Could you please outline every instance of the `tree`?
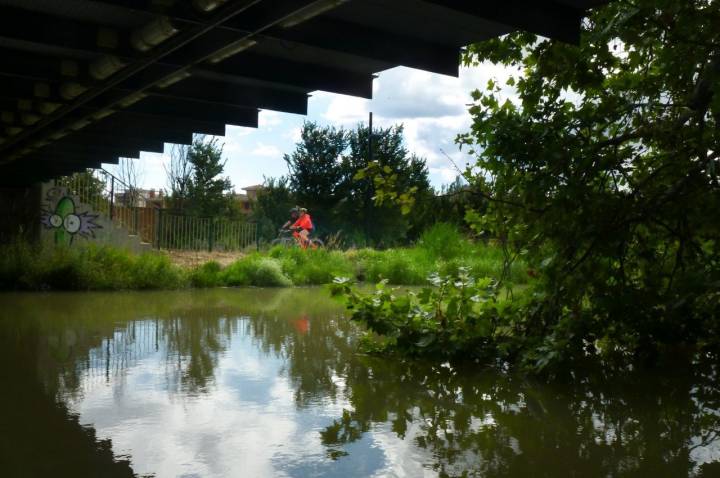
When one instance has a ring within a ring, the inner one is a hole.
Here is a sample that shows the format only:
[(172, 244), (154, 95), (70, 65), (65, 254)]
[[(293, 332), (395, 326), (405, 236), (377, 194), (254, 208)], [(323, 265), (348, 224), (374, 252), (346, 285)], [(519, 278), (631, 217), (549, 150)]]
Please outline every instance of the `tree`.
[[(404, 144), (403, 129), (402, 125), (387, 128), (373, 129), (373, 152), (371, 161), (368, 148), (369, 128), (361, 124), (349, 136), (349, 151), (343, 160), (344, 177), (343, 184), (343, 196), (347, 199), (338, 206), (343, 217), (350, 221), (348, 227), (357, 226), (373, 244), (390, 245), (404, 242), (411, 220), (403, 214), (398, 205), (393, 202), (378, 201), (378, 195), (389, 182), (401, 194), (409, 192), (413, 199), (431, 194), (427, 168), (425, 160), (409, 153)], [(377, 169), (380, 174), (373, 175), (365, 173), (372, 169)]]
[(519, 32), (472, 46), (465, 55), (465, 64), (500, 63), (525, 73), (508, 78), (506, 87), (516, 90), (517, 100), (504, 99), (503, 86), (491, 80), (486, 89), (473, 92), (472, 129), (457, 140), (476, 154), (481, 174), (467, 174), (473, 190), (490, 200), (486, 214), (470, 215), (474, 226), (502, 238), (515, 255), (525, 253), (532, 267), (541, 273), (540, 287), (527, 309), (524, 332), (538, 337), (537, 358), (579, 357), (599, 349), (647, 357), (675, 343), (703, 344), (720, 338), (720, 184), (718, 177), (720, 152), (720, 3), (706, 0), (617, 0), (596, 11), (585, 21), (579, 47)]
[(290, 218), (290, 209), (297, 203), (296, 199), (289, 186), (289, 182), (288, 178), (283, 177), (279, 178), (266, 178), (263, 185), (263, 189), (258, 192), (257, 200), (253, 204), (253, 219), (258, 223), (258, 233), (261, 238), (267, 241), (274, 239), (277, 235), (278, 228)]
[(441, 187), (432, 198), (432, 200), (425, 211), (417, 211), (421, 214), (425, 215), (424, 223), (431, 223), (438, 220), (451, 223), (460, 228), (467, 228), (466, 216), (468, 211), (472, 210), (483, 214), (487, 206), (487, 200), (483, 197), (474, 193), (473, 189), (464, 181), (460, 175), (451, 183)]
[(368, 175), (358, 174), (372, 165), (381, 169), (393, 185), (409, 193), (413, 199), (431, 195), (427, 168), (424, 160), (410, 154), (404, 144), (402, 126), (374, 130), (373, 135), (373, 161), (370, 160), (368, 148), (368, 127), (361, 125), (350, 131), (328, 127), (320, 127), (314, 123), (305, 122), (300, 139), (293, 154), (284, 156), (289, 168), (288, 186), (296, 203), (308, 208), (318, 224), (321, 233), (342, 231), (347, 239), (357, 244), (390, 245), (404, 242), (412, 230), (413, 218), (401, 214), (400, 208), (394, 203), (377, 204), (375, 199), (381, 190), (378, 186), (377, 181)]
[(314, 122), (305, 122), (302, 128), (300, 141), (296, 145), (296, 149), (289, 155), (284, 156), (290, 172), (288, 179), (288, 184), (293, 193), (297, 203), (311, 210), (313, 217), (318, 224), (328, 225), (334, 222), (333, 209), (342, 198), (342, 183), (344, 178), (341, 166), (342, 156), (347, 148), (349, 135), (343, 128), (337, 129), (333, 127), (320, 127)]
[(222, 177), (224, 170), (225, 162), (222, 158), (222, 146), (218, 145), (217, 139), (206, 141), (202, 136), (194, 140), (187, 153), (187, 160), (192, 169), (192, 175), (187, 188), (187, 196), (188, 208), (192, 213), (205, 216), (215, 216), (228, 215), (232, 210), (233, 200), (231, 196), (232, 190), (232, 184), (228, 177)]
[(190, 145), (173, 144), (170, 154), (170, 162), (169, 166), (164, 166), (170, 191), (170, 201), (173, 208), (180, 210), (184, 208), (185, 203), (192, 178), (192, 166), (189, 160)]
[(121, 157), (119, 161), (117, 168), (118, 175), (125, 187), (123, 206), (133, 207), (137, 205), (140, 198), (139, 189), (139, 185), (142, 181), (143, 172), (139, 160), (133, 158)]

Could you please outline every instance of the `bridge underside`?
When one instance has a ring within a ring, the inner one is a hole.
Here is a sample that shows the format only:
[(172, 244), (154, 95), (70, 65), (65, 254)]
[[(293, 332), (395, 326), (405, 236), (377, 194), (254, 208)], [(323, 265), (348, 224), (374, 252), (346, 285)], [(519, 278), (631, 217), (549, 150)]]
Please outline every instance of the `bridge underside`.
[(578, 42), (581, 20), (587, 9), (607, 1), (599, 0), (83, 0), (0, 0), (0, 186), (21, 186), (116, 161), (120, 157), (138, 157), (140, 151), (162, 152), (164, 143), (191, 143), (193, 133), (224, 135), (226, 125), (257, 127), (259, 109), (306, 114), (308, 93), (319, 90), (371, 98), (373, 74), (400, 65), (457, 77), (460, 51), (463, 46), (521, 29), (567, 42)]

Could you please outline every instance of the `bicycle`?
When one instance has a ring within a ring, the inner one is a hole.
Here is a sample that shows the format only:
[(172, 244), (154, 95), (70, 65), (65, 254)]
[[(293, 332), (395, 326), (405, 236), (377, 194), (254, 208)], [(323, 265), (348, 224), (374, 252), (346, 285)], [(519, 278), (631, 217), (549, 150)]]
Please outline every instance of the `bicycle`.
[[(299, 234), (293, 234), (293, 231), (289, 229), (280, 229), (277, 238), (271, 241), (271, 246), (281, 245), (285, 247), (303, 247), (300, 239)], [(324, 246), (324, 242), (322, 240), (315, 238), (309, 238), (306, 248), (317, 249)]]

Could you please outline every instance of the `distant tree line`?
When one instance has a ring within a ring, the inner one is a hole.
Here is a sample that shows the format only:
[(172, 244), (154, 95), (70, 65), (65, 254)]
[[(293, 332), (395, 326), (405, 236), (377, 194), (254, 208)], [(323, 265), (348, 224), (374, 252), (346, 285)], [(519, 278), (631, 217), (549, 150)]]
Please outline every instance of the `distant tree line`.
[[(478, 199), (467, 194), (462, 182), (458, 181), (439, 192), (431, 187), (425, 160), (409, 152), (405, 144), (403, 127), (399, 125), (387, 128), (372, 128), (372, 159), (368, 146), (369, 128), (362, 124), (353, 130), (331, 127), (322, 127), (313, 122), (306, 122), (303, 126), (300, 139), (293, 152), (284, 156), (289, 170), (288, 176), (267, 179), (254, 207), (254, 219), (258, 221), (262, 238), (269, 239), (276, 235), (278, 227), (288, 219), (290, 209), (296, 205), (308, 208), (320, 236), (338, 235), (346, 245), (387, 247), (407, 243), (417, 238), (425, 228), (439, 220), (462, 225), (466, 207), (471, 204), (476, 208), (483, 206)], [(377, 196), (383, 189), (377, 181), (392, 181), (394, 188), (409, 193), (414, 206), (411, 214), (404, 214), (398, 203), (377, 201)], [(362, 173), (373, 166), (383, 172), (382, 178)]]

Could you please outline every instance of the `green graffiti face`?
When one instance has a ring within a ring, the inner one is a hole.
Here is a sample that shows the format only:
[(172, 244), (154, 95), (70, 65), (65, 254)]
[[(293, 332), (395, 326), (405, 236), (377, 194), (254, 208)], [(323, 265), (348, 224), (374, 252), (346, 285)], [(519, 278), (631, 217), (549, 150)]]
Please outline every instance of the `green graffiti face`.
[[(75, 213), (75, 205), (72, 199), (68, 197), (63, 197), (58, 202), (54, 212), (50, 219), (52, 225), (58, 224), (55, 228), (55, 243), (68, 245), (72, 242), (73, 234), (79, 230), (80, 226), (80, 220)], [(68, 225), (72, 226), (73, 231)]]
[(99, 216), (87, 212), (83, 213), (78, 212), (77, 208), (74, 201), (71, 196), (63, 195), (57, 202), (54, 209), (44, 211), (42, 222), (47, 229), (54, 229), (54, 235), (55, 243), (67, 245), (71, 244), (75, 235), (90, 237), (94, 236), (93, 230), (101, 227), (93, 221)]

